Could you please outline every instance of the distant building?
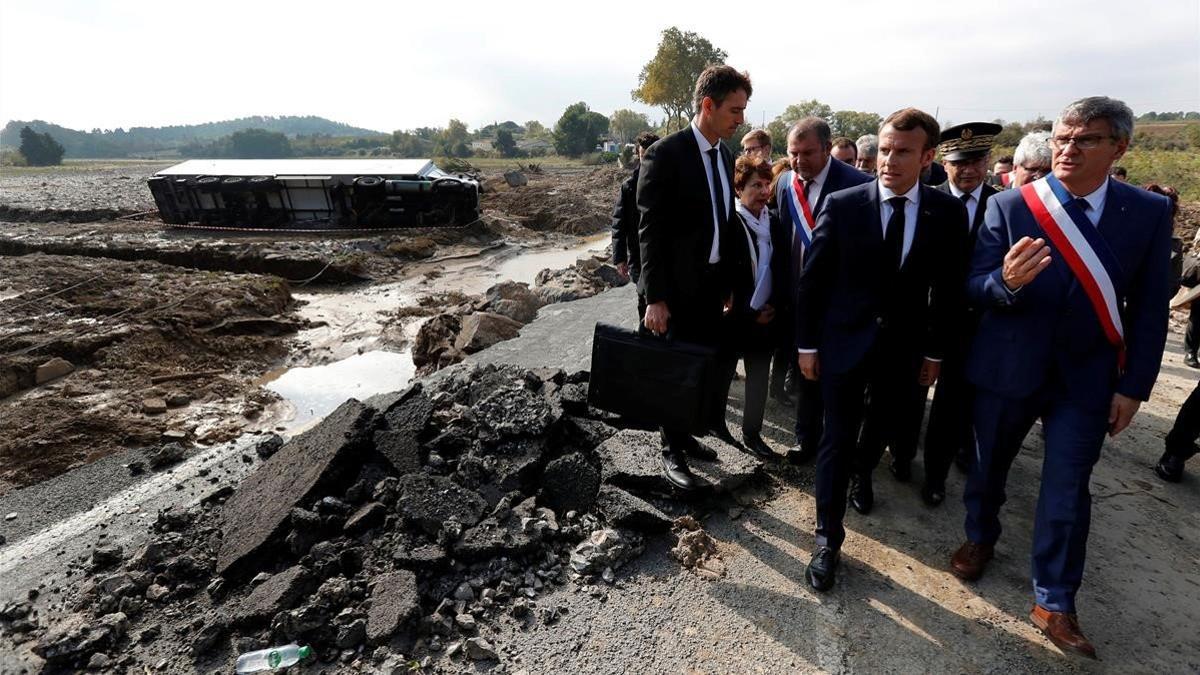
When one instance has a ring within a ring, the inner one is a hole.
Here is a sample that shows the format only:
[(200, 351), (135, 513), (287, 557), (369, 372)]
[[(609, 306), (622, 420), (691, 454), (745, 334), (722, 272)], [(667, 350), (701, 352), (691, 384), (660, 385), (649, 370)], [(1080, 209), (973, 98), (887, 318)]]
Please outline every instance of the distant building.
[(475, 152), (480, 152), (491, 151), (494, 147), (492, 139), (482, 139), (480, 140), (475, 140), (470, 143), (471, 150)]

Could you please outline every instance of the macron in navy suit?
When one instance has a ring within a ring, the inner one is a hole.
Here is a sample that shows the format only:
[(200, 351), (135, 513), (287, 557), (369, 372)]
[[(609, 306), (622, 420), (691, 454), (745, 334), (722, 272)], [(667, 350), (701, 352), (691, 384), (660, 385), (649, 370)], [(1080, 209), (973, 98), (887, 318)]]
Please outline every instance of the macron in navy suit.
[[(1058, 117), (1052, 136), (1053, 176), (992, 197), (976, 244), (968, 284), (969, 299), (984, 312), (967, 364), (967, 376), (976, 389), (974, 419), (977, 442), (975, 462), (965, 490), (967, 542), (951, 557), (952, 572), (968, 581), (981, 576), (1001, 533), (999, 512), (1006, 499), (1005, 486), (1008, 471), (1035, 419), (1042, 419), (1045, 448), (1033, 533), (1032, 574), (1036, 602), (1030, 618), (1059, 648), (1095, 658), (1095, 649), (1079, 629), (1074, 602), (1083, 577), (1091, 504), (1089, 481), (1106, 433), (1114, 437), (1128, 425), (1141, 402), (1149, 398), (1159, 370), (1167, 330), (1171, 223), (1168, 199), (1107, 178), (1110, 165), (1124, 154), (1133, 131), (1133, 114), (1124, 103), (1105, 97), (1089, 97), (1070, 104)], [(1052, 190), (1078, 232), (1086, 236), (1112, 286), (1123, 335), (1124, 365), (1118, 338), (1103, 329), (1106, 302), (1095, 306), (1065, 254), (1080, 248), (1062, 245), (1035, 218), (1021, 190)]]

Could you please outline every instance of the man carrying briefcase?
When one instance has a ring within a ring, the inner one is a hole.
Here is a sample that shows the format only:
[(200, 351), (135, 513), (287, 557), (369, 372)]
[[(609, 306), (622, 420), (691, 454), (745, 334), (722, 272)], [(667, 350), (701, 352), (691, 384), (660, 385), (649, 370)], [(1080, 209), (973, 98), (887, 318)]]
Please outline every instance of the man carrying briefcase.
[[(636, 198), (641, 217), (639, 230), (642, 271), (638, 285), (648, 304), (644, 319), (645, 328), (661, 336), (669, 333), (677, 341), (720, 347), (723, 303), (732, 289), (731, 267), (737, 262), (733, 209), (732, 156), (719, 140), (731, 136), (744, 119), (744, 111), (753, 89), (747, 75), (725, 65), (707, 67), (697, 82), (694, 95), (698, 113), (690, 125), (652, 145), (643, 156)], [(685, 429), (662, 428), (664, 477), (681, 490), (694, 490), (703, 484), (688, 468), (687, 456), (715, 459), (715, 451), (700, 445)], [(713, 406), (710, 434), (736, 445), (724, 422), (724, 401), (716, 401)]]

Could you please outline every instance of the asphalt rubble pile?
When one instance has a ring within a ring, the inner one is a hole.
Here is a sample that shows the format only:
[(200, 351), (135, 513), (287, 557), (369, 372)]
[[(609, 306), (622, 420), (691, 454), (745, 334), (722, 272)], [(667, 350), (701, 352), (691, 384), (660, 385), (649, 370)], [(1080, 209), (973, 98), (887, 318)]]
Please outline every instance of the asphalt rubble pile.
[[(403, 672), (414, 665), (455, 670), (500, 661), (502, 670), (521, 660), (494, 637), (503, 621), (526, 627), (557, 622), (572, 607), (544, 597), (560, 585), (576, 583), (576, 597), (603, 600), (623, 565), (640, 554), (648, 537), (665, 535), (692, 506), (679, 500), (660, 475), (657, 432), (632, 427), (587, 403), (587, 373), (461, 363), (396, 394), (363, 403), (350, 399), (317, 426), (282, 445), (273, 436), (257, 470), (236, 486), (222, 485), (192, 508), (159, 511), (149, 542), (134, 552), (98, 542), (87, 565), (87, 577), (72, 614), (48, 627), (30, 601), (0, 606), (0, 632), (45, 659), (44, 671), (105, 670), (227, 670), (239, 653), (292, 642), (313, 646), (319, 668), (360, 672)], [(709, 493), (734, 491), (761, 474), (760, 462), (732, 447), (706, 438), (720, 458), (715, 462), (694, 461), (694, 470), (712, 484)]]
[(542, 306), (581, 299), (630, 282), (608, 260), (610, 256), (606, 253), (579, 259), (570, 267), (555, 270), (545, 269), (539, 272), (532, 286), (520, 282), (506, 281), (493, 286), (482, 296), (468, 296), (427, 319), (418, 330), (413, 349), (413, 359), (418, 375), (425, 375), (462, 361), (467, 355), (481, 351), (499, 342), (517, 337), (521, 327), (533, 320)]

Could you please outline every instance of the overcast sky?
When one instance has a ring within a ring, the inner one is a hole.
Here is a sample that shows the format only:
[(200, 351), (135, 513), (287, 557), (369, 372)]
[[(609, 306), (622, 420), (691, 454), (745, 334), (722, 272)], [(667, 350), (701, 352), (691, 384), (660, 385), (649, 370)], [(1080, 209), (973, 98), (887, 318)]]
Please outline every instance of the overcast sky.
[(566, 106), (581, 99), (603, 114), (625, 106), (661, 117), (661, 112), (630, 101), (642, 65), (653, 56), (661, 30), (672, 25), (701, 34), (728, 53), (728, 63), (749, 72), (756, 88), (747, 115), (753, 123), (771, 119), (790, 103), (816, 98), (834, 107), (886, 113), (909, 104), (934, 112), (944, 121), (1052, 117), (1067, 101), (1101, 93), (1126, 100), (1136, 111), (1200, 110), (1200, 0), (982, 1), (877, 2), (873, 0), (707, 3), (625, 2), (367, 1), (110, 1), (3, 0), (0, 4), (0, 121), (40, 119), (79, 129), (199, 123), (253, 115), (316, 115), (376, 130), (445, 125), (454, 116), (474, 128), (493, 121), (535, 119), (552, 126)]

